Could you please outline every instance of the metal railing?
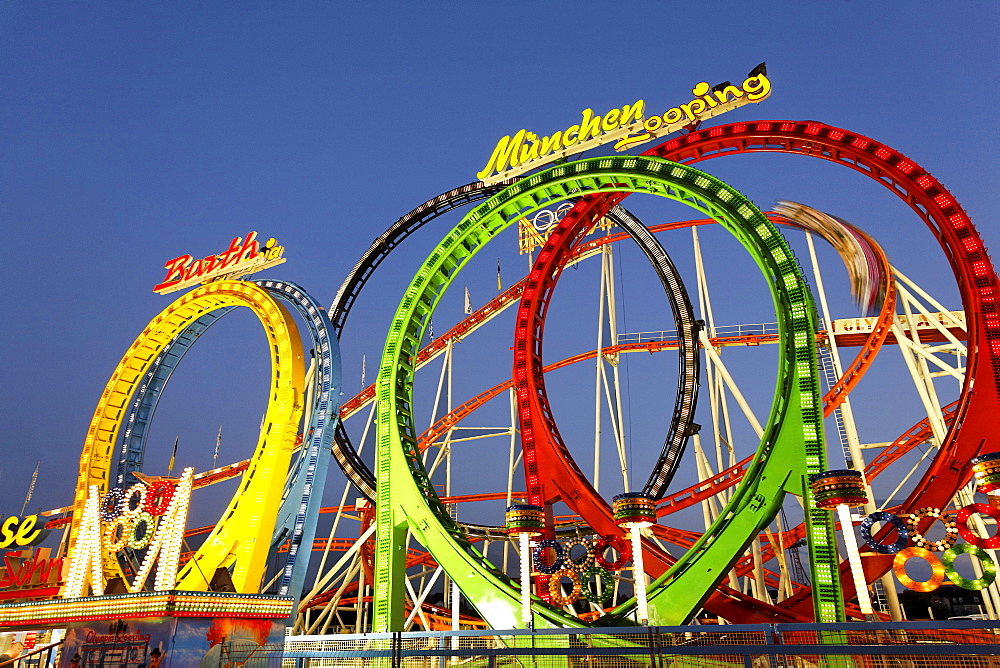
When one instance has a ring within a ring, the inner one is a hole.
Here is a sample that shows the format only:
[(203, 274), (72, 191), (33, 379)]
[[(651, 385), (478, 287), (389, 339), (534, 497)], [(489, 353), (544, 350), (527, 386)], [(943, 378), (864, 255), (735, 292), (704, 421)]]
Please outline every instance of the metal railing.
[(456, 666), (540, 668), (613, 668), (705, 666), (760, 668), (834, 666), (865, 668), (914, 668), (950, 666), (974, 668), (1000, 668), (1000, 623), (987, 621), (960, 622), (888, 622), (882, 623), (742, 625), (626, 628), (432, 632), (330, 636), (291, 636), (283, 643), (259, 649), (256, 656), (261, 665), (288, 668), (364, 667), (449, 668)]
[[(779, 334), (777, 323), (757, 323), (755, 324), (745, 324), (721, 326), (716, 327), (711, 338), (737, 338), (755, 336), (775, 336)], [(659, 331), (624, 333), (620, 333), (617, 337), (617, 345), (641, 343), (653, 343), (663, 341), (672, 341), (678, 339), (677, 330), (663, 330)]]
[(64, 640), (59, 641), (42, 647), (36, 648), (27, 653), (24, 653), (13, 659), (0, 662), (0, 668), (31, 668), (54, 665), (54, 661), (59, 647), (63, 644)]

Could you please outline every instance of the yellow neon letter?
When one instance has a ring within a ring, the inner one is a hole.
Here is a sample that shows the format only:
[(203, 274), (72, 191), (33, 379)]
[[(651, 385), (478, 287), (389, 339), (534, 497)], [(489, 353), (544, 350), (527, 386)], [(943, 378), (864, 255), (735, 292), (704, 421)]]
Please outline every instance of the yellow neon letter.
[(633, 122), (639, 122), (643, 120), (644, 112), (644, 100), (639, 99), (632, 105), (624, 105), (622, 108), (622, 115), (618, 126), (623, 127)]
[(18, 523), (20, 519), (16, 516), (9, 516), (0, 527), (0, 548), (5, 548), (9, 546), (13, 543), (15, 536), (14, 528)]
[(743, 84), (743, 88), (747, 93), (748, 100), (758, 101), (767, 97), (771, 91), (771, 85), (765, 74), (760, 75), (746, 79)]
[(680, 105), (680, 109), (684, 112), (690, 121), (695, 121), (697, 116), (702, 113), (707, 109), (706, 103), (700, 99), (695, 99), (686, 104)]
[(33, 534), (31, 532), (37, 521), (38, 515), (32, 515), (25, 518), (20, 525), (14, 538), (15, 542), (18, 546), (26, 546), (30, 545), (38, 539), (41, 533), (41, 529), (35, 530)]
[(537, 136), (536, 134), (528, 132), (526, 136), (527, 140), (531, 142), (531, 144), (522, 146), (520, 150), (519, 163), (524, 163), (539, 157), (539, 144)]
[(562, 131), (558, 131), (549, 137), (544, 137), (541, 139), (540, 156), (544, 156), (550, 154), (553, 150), (557, 150), (561, 147)]
[(509, 136), (504, 136), (497, 144), (485, 168), (476, 174), (479, 179), (483, 179), (487, 177), (494, 171), (499, 173), (510, 167), (518, 165), (519, 148), (524, 138), (526, 131), (523, 129), (515, 134), (513, 138)]
[(582, 112), (582, 118), (580, 126), (578, 141), (582, 142), (592, 137), (596, 137), (600, 134), (601, 116), (593, 116), (593, 110), (588, 108)]
[(715, 95), (718, 99), (720, 103), (726, 103), (730, 95), (737, 99), (743, 96), (743, 91), (732, 85), (728, 85), (723, 90), (715, 92)]
[(614, 109), (607, 111), (601, 124), (602, 131), (609, 132), (613, 130), (617, 127), (620, 113), (619, 109)]
[(572, 125), (563, 132), (562, 144), (564, 148), (568, 148), (579, 141), (578, 137), (579, 125)]
[(680, 121), (683, 117), (683, 113), (680, 109), (676, 108), (672, 108), (663, 114), (663, 118), (664, 124), (671, 125)]

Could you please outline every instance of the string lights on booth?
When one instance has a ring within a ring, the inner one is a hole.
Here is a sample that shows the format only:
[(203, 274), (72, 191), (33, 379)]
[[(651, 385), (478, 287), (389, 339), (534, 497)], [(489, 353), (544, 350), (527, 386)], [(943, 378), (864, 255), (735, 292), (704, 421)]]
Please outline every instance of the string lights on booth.
[(974, 477), (978, 490), (988, 496), (996, 497), (1000, 496), (1000, 452), (993, 452), (976, 457), (972, 460)]

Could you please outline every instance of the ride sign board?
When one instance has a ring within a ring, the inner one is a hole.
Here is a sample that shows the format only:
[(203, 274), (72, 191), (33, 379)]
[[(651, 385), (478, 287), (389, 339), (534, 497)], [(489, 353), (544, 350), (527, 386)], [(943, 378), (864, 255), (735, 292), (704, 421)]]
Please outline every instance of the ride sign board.
[(153, 291), (159, 294), (165, 294), (212, 281), (239, 278), (285, 262), (283, 257), (284, 247), (279, 245), (272, 237), (262, 248), (256, 238), (258, 233), (254, 231), (249, 234), (245, 241), (240, 237), (233, 238), (228, 249), (221, 254), (208, 256), (202, 259), (194, 260), (191, 255), (182, 255), (167, 262), (164, 266), (167, 272), (163, 281), (154, 287)]
[(48, 536), (49, 531), (35, 527), (39, 518), (38, 514), (22, 518), (17, 516), (9, 516), (0, 523), (0, 549), (11, 547), (27, 547), (39, 544)]
[(771, 85), (762, 67), (758, 66), (739, 88), (726, 81), (713, 87), (706, 81), (698, 82), (691, 90), (694, 98), (688, 102), (669, 109), (664, 113), (646, 118), (644, 99), (609, 110), (602, 116), (594, 114), (592, 109), (584, 109), (579, 122), (545, 137), (523, 129), (498, 141), (486, 165), (476, 176), (485, 184), (489, 185), (613, 141), (615, 150), (622, 151), (674, 132), (750, 103), (758, 103), (770, 95)]

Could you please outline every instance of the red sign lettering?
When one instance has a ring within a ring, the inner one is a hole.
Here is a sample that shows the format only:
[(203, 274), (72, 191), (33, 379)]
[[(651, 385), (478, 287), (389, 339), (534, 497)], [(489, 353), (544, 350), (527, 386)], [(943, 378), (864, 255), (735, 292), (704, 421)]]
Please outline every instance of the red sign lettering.
[(153, 288), (154, 292), (162, 293), (174, 291), (201, 282), (206, 282), (214, 278), (236, 274), (242, 271), (248, 274), (284, 261), (281, 257), (284, 249), (271, 238), (263, 250), (255, 232), (250, 232), (245, 240), (239, 236), (232, 240), (227, 250), (217, 255), (212, 255), (196, 260), (190, 255), (182, 255), (165, 263), (166, 274), (162, 282)]

